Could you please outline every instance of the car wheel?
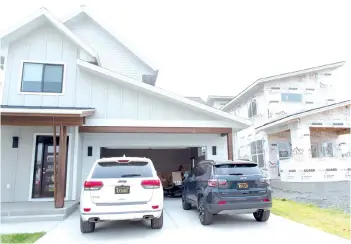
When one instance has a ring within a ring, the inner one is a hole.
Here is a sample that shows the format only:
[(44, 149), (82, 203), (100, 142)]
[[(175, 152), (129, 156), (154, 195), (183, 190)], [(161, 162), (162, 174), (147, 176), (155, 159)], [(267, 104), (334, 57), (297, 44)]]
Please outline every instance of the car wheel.
[(81, 233), (89, 233), (94, 232), (95, 228), (95, 224), (94, 222), (84, 221), (80, 218), (80, 227)]
[(162, 210), (161, 216), (158, 218), (151, 219), (151, 228), (154, 229), (161, 229), (163, 226), (163, 212)]
[(261, 209), (256, 212), (252, 214), (255, 216), (253, 217), (257, 220), (255, 221), (261, 222), (265, 222), (269, 219), (270, 215), (270, 210), (265, 210)]
[(182, 204), (183, 210), (190, 210), (191, 208), (191, 204), (187, 202), (186, 201), (184, 197), (182, 195)]
[(199, 200), (198, 205), (198, 211), (200, 222), (203, 225), (210, 225), (212, 223), (213, 219), (213, 214), (208, 211), (206, 207), (205, 201), (203, 197), (202, 196)]

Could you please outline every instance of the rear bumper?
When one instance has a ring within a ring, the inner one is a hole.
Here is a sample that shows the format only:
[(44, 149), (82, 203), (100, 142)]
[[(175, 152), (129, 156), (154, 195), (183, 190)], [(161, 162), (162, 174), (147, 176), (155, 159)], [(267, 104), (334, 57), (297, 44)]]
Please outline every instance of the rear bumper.
[(271, 209), (272, 205), (272, 202), (241, 202), (237, 203), (217, 204), (209, 204), (207, 205), (209, 212), (213, 213), (214, 214), (240, 214), (253, 213), (257, 211), (259, 209), (263, 209), (267, 210)]
[(98, 212), (94, 213), (94, 212), (85, 213), (81, 213), (81, 217), (83, 221), (89, 221), (89, 219), (97, 219), (100, 221), (106, 221), (125, 220), (129, 220), (142, 219), (147, 216), (150, 218), (158, 218), (160, 217), (162, 213), (162, 209), (157, 209), (159, 210), (138, 211), (120, 212)]

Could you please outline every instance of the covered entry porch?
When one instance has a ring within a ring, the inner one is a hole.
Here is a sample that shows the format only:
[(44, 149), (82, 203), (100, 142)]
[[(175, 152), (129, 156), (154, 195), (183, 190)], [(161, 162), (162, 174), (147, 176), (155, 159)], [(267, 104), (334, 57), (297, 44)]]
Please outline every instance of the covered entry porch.
[[(2, 106), (0, 111), (1, 115), (1, 185), (2, 221), (12, 219), (16, 216), (22, 214), (32, 215), (40, 212), (43, 214), (51, 209), (51, 213), (55, 215), (54, 209), (62, 209), (63, 212), (75, 204), (70, 202), (73, 176), (70, 170), (74, 163), (75, 153), (74, 147), (75, 143), (75, 135), (78, 134), (78, 127), (84, 124), (86, 117), (94, 114), (94, 109), (86, 108), (17, 107), (11, 106)], [(28, 203), (36, 210), (28, 210)]]
[(350, 115), (350, 101), (347, 101), (339, 103), (317, 108), (287, 116), (270, 122), (256, 128), (256, 131), (267, 134), (267, 156), (269, 164), (269, 168), (272, 178), (278, 178), (289, 181), (331, 181), (346, 180), (350, 179), (349, 164), (351, 161), (350, 153), (351, 149), (350, 138), (351, 140), (350, 128), (351, 124)]

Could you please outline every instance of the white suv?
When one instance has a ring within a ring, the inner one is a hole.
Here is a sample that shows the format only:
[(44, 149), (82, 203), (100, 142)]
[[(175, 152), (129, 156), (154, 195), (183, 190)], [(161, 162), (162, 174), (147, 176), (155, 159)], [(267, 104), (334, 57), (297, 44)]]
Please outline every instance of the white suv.
[(151, 228), (160, 230), (163, 226), (163, 190), (162, 185), (151, 160), (147, 158), (131, 157), (119, 157), (117, 158), (105, 158), (97, 160), (94, 164), (85, 182), (81, 193), (80, 202), (80, 228), (82, 233), (89, 233), (95, 231), (95, 223), (101, 221), (128, 220), (139, 220), (144, 219), (151, 220)]

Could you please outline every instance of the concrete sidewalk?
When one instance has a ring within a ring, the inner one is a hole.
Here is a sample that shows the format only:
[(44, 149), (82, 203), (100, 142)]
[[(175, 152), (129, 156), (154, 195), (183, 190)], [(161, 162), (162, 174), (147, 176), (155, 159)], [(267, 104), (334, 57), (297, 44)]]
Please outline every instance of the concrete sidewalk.
[(181, 203), (179, 199), (167, 199), (165, 202), (164, 225), (163, 229), (159, 230), (152, 230), (147, 222), (122, 222), (98, 223), (95, 233), (81, 234), (79, 227), (79, 212), (75, 212), (74, 214), (51, 230), (42, 238), (36, 242), (37, 244), (58, 243), (97, 243), (106, 244), (127, 241), (134, 244), (143, 243), (152, 243), (170, 241), (174, 239), (187, 242), (211, 243), (212, 244), (217, 241), (226, 239), (251, 243), (255, 241), (261, 242), (278, 243), (287, 242), (304, 243), (308, 242), (319, 243), (349, 243), (348, 240), (314, 229), (274, 215), (265, 223), (260, 223), (255, 221), (252, 215), (228, 216), (216, 216), (213, 225), (209, 226), (202, 226), (199, 222), (196, 210), (184, 211), (181, 207)]

